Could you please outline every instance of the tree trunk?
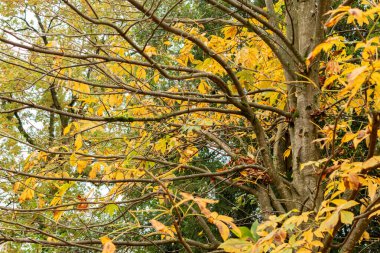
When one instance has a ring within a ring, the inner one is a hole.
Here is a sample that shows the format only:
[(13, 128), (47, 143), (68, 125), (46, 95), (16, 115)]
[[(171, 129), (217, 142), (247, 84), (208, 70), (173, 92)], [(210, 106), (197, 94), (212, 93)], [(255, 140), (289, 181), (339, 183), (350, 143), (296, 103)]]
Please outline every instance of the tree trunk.
[[(317, 189), (318, 175), (312, 166), (308, 166), (301, 170), (301, 165), (306, 162), (320, 160), (320, 155), (319, 148), (314, 141), (317, 137), (317, 126), (318, 122), (314, 122), (313, 114), (318, 108), (318, 95), (319, 91), (318, 82), (318, 62), (314, 62), (310, 68), (305, 69), (301, 72), (295, 68), (293, 73), (286, 73), (289, 90), (288, 103), (291, 111), (293, 111), (293, 123), (289, 127), (289, 133), (291, 138), (292, 150), (293, 185), (295, 189), (293, 196), (299, 210), (308, 210), (314, 207), (313, 200), (315, 199), (320, 203), (321, 190)], [(294, 2), (287, 5), (288, 14), (287, 23), (288, 38), (292, 41), (302, 57), (306, 58), (316, 45), (321, 42), (323, 32), (322, 28), (321, 17), (325, 8), (320, 7), (321, 2), (317, 0), (305, 0), (307, 1)]]

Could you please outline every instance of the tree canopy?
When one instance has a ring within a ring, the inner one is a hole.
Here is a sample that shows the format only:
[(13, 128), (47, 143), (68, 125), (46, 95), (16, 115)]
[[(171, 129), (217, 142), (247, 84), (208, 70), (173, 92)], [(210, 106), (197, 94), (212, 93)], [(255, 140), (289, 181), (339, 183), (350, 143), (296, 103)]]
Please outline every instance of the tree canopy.
[(380, 4), (375, 0), (362, 1), (294, 0), (57, 0), (2, 0), (0, 4), (0, 197), (0, 252), (225, 252), (248, 253), (271, 252), (377, 252), (379, 247), (380, 181), (380, 58)]

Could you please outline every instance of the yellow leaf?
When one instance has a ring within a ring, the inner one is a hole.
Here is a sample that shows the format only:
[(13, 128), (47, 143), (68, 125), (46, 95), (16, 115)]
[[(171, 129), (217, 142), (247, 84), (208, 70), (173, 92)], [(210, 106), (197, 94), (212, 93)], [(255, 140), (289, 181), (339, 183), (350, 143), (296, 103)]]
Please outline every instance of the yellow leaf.
[(306, 65), (309, 66), (310, 64), (319, 53), (323, 50), (324, 52), (328, 52), (334, 46), (338, 49), (345, 45), (341, 42), (345, 39), (343, 37), (339, 36), (334, 36), (336, 37), (331, 37), (322, 43), (316, 46), (313, 50), (308, 56), (306, 61)]
[(360, 9), (356, 8), (353, 8), (348, 11), (349, 15), (348, 20), (347, 18), (347, 23), (349, 24), (356, 20), (361, 27), (363, 24), (364, 23), (368, 24), (369, 22), (367, 18)]
[(22, 193), (20, 197), (19, 198), (19, 202), (21, 203), (25, 201), (25, 200), (29, 200), (33, 199), (34, 195), (34, 190), (29, 188), (26, 188)]
[(346, 133), (342, 139), (341, 142), (344, 143), (348, 142), (354, 139), (358, 134), (359, 133)]
[(76, 166), (77, 164), (78, 159), (75, 154), (74, 152), (70, 157), (69, 162), (70, 165), (72, 166)]
[(214, 223), (216, 225), (223, 240), (224, 241), (226, 241), (228, 239), (230, 232), (230, 231), (227, 225), (224, 223), (218, 220), (214, 220), (213, 224)]
[(141, 67), (137, 67), (136, 74), (136, 76), (135, 74), (136, 78), (141, 79), (145, 79), (146, 77), (146, 73), (145, 69)]
[(372, 213), (368, 216), (369, 219), (375, 216), (375, 217), (380, 215), (380, 210), (379, 210), (377, 211), (376, 211)]
[(333, 230), (338, 222), (339, 220), (339, 213), (337, 212), (335, 212), (323, 222), (321, 223), (320, 228), (322, 231), (326, 231), (330, 234), (332, 235)]
[(321, 230), (320, 228), (318, 229), (315, 231), (314, 230), (314, 235), (319, 238), (323, 238), (324, 236), (324, 235)]
[(70, 131), (71, 127), (71, 124), (69, 124), (64, 128), (63, 133), (63, 135), (67, 135)]
[(328, 14), (332, 14), (333, 18), (330, 19), (325, 25), (326, 27), (330, 27), (334, 25), (346, 15), (348, 10), (350, 10), (350, 6), (340, 6), (340, 7), (334, 10), (327, 12)]
[(324, 247), (324, 244), (320, 241), (313, 241), (312, 240), (311, 245), (319, 247)]
[(98, 116), (102, 116), (104, 111), (104, 107), (102, 104), (98, 109), (96, 113)]
[(338, 208), (339, 210), (343, 210), (348, 209), (359, 204), (359, 203), (353, 200), (349, 200), (351, 201), (346, 201), (348, 202), (344, 204), (339, 206)]
[(362, 241), (363, 239), (368, 241), (369, 239), (370, 241), (370, 236), (368, 232), (366, 231), (365, 231), (362, 236), (361, 239)]
[(151, 220), (150, 221), (152, 225), (155, 230), (160, 231), (165, 230), (163, 229), (167, 228), (164, 224), (156, 220), (153, 219)]
[(153, 75), (154, 75), (153, 81), (155, 81), (153, 82), (157, 84), (159, 80), (160, 76), (160, 74), (158, 70), (155, 70)]
[(225, 38), (226, 39), (231, 38), (231, 39), (235, 37), (238, 31), (238, 28), (235, 26), (229, 26), (222, 29), (222, 30), (224, 34)]
[(16, 193), (17, 193), (20, 186), (20, 182), (16, 182), (13, 187), (13, 192)]
[(80, 175), (81, 174), (88, 164), (88, 161), (82, 160), (78, 160), (76, 165), (77, 167), (77, 171)]
[(370, 169), (379, 165), (380, 161), (380, 156), (375, 156), (371, 158), (363, 163), (363, 169), (366, 170)]
[(297, 248), (297, 253), (312, 253), (312, 250), (305, 248), (299, 248), (298, 250)]
[(61, 217), (62, 216), (64, 211), (59, 210), (55, 210), (54, 212), (53, 210), (53, 218), (57, 223), (58, 221)]
[(75, 150), (79, 150), (82, 146), (83, 144), (82, 135), (80, 134), (79, 133), (76, 137), (74, 145), (75, 146)]
[(58, 43), (56, 41), (52, 41), (48, 43), (47, 42), (46, 47), (50, 48), (54, 47), (58, 47)]
[(77, 91), (84, 93), (89, 93), (91, 92), (90, 87), (89, 85), (81, 83), (75, 82), (74, 81), (73, 88), (76, 92)]
[(100, 164), (98, 163), (94, 163), (91, 170), (89, 174), (89, 178), (92, 179), (96, 178), (96, 176), (100, 169)]
[(161, 232), (167, 234), (173, 238), (174, 238), (174, 234), (172, 230), (160, 222), (156, 220), (153, 219), (151, 220), (150, 221), (153, 227), (156, 231)]
[(374, 201), (376, 195), (377, 189), (378, 188), (377, 185), (370, 181), (369, 183), (368, 181), (368, 196), (370, 197), (371, 201)]
[(116, 248), (111, 239), (106, 236), (102, 237), (101, 236), (100, 240), (103, 245), (103, 249), (102, 253), (114, 253), (116, 250)]
[(202, 94), (205, 94), (209, 92), (210, 91), (210, 87), (205, 80), (202, 80), (199, 85), (198, 87), (198, 91)]
[(151, 46), (146, 46), (144, 52), (149, 56), (157, 55), (157, 49), (155, 47)]
[(286, 149), (285, 152), (283, 154), (284, 160), (285, 158), (286, 160), (287, 156), (288, 158), (291, 153), (291, 149), (292, 151), (291, 147), (288, 147), (287, 151)]
[(342, 223), (347, 224), (352, 224), (352, 223), (354, 219), (354, 214), (352, 212), (346, 211), (341, 211), (340, 215), (340, 219)]
[(123, 101), (123, 97), (119, 95), (110, 95), (108, 99), (108, 102), (111, 107), (113, 107), (121, 105)]
[(367, 66), (362, 66), (360, 67), (355, 69), (347, 75), (347, 80), (349, 84), (354, 82), (357, 77), (367, 69)]

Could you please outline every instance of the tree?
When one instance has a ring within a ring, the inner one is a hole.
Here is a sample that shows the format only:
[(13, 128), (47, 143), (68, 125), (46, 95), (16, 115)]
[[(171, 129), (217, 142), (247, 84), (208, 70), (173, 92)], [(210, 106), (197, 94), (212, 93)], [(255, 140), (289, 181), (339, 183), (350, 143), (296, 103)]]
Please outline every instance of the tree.
[[(337, 249), (343, 252), (354, 252), (360, 241), (369, 251), (376, 236), (376, 216), (379, 212), (378, 170), (380, 163), (378, 138), (380, 119), (380, 91), (379, 30), (380, 5), (372, 1), (358, 3), (354, 1), (334, 2), (322, 0), (284, 1), (213, 0), (113, 1), (26, 0), (4, 2), (1, 8), (1, 33), (0, 37), (2, 146), (1, 176), (2, 180), (2, 231), (0, 237), (5, 251), (55, 252), (72, 250), (114, 252), (118, 248), (126, 251), (229, 252), (330, 252)], [(240, 211), (230, 213), (218, 200)]]

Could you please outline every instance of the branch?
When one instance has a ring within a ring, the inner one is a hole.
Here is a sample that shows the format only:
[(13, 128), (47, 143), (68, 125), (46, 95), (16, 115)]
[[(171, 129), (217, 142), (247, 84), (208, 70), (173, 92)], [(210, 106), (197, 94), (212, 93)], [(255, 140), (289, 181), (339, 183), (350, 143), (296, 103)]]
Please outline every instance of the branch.
[[(17, 112), (16, 110), (14, 113), (15, 118), (16, 118), (18, 123), (17, 127), (20, 133), (23, 135), (27, 142), (31, 144), (31, 145), (35, 145), (35, 142), (34, 141), (26, 131), (23, 125), (22, 121)], [(22, 107), (25, 108), (27, 107)]]
[[(102, 244), (100, 240), (91, 240), (59, 242), (27, 238), (9, 237), (0, 237), (0, 242), (7, 242), (26, 243), (46, 245), (55, 246), (72, 246), (70, 244), (76, 244), (73, 246), (80, 245), (100, 245)], [(162, 245), (176, 243), (179, 241), (175, 239), (170, 239), (168, 240), (164, 240), (142, 241), (113, 241), (113, 244), (117, 246), (129, 246), (133, 247), (136, 246), (143, 246)], [(189, 245), (197, 247), (208, 250), (216, 249), (214, 245), (204, 244), (190, 239), (186, 239), (186, 241)]]
[[(127, 33), (123, 31), (117, 26), (112, 23), (91, 18), (83, 13), (73, 5), (66, 0), (62, 1), (67, 5), (78, 14), (78, 15), (94, 24), (103, 25), (110, 27), (117, 31), (121, 37), (129, 43), (141, 56), (147, 60), (149, 64), (160, 72), (164, 76), (169, 79), (173, 79), (173, 77), (168, 74), (165, 69), (161, 68), (150, 56), (131, 39), (125, 34)], [(226, 64), (221, 57), (210, 50), (202, 41), (183, 31), (179, 29), (175, 28), (156, 17), (153, 12), (144, 8), (145, 7), (136, 1), (128, 1), (138, 9), (146, 16), (150, 17), (153, 21), (161, 27), (168, 31), (186, 38), (198, 45), (199, 47), (211, 56), (224, 68)], [(207, 76), (202, 76), (208, 78), (212, 81), (229, 96), (232, 95), (225, 82), (219, 77), (213, 74), (207, 73)], [(234, 74), (231, 69), (227, 70), (226, 68), (227, 74), (232, 75), (234, 83), (239, 82)], [(195, 77), (199, 77), (199, 75), (191, 75), (186, 79), (191, 79)], [(176, 81), (180, 79), (174, 78)]]
[(21, 104), (29, 106), (29, 107), (39, 109), (45, 111), (52, 112), (57, 114), (66, 116), (77, 119), (93, 121), (100, 122), (98, 121), (111, 122), (152, 122), (156, 121), (157, 122), (173, 117), (191, 113), (196, 112), (216, 112), (228, 114), (242, 115), (242, 112), (235, 110), (231, 110), (211, 107), (197, 108), (190, 108), (185, 110), (177, 111), (167, 114), (162, 115), (158, 117), (152, 117), (138, 118), (126, 116), (101, 117), (94, 117), (77, 114), (64, 111), (53, 108), (43, 106), (29, 102), (24, 101), (8, 97), (0, 96), (0, 99)]
[(227, 25), (234, 26), (242, 26), (242, 24), (237, 22), (231, 21), (233, 20), (228, 20), (220, 18), (211, 18), (195, 19), (177, 18), (165, 18), (165, 22), (170, 23), (175, 23), (194, 24), (203, 24), (214, 23)]
[(367, 160), (374, 156), (376, 148), (376, 145), (378, 137), (378, 129), (380, 125), (380, 113), (378, 112), (374, 112), (372, 116), (372, 120), (371, 131), (369, 138), (369, 142), (368, 151)]
[[(134, 6), (146, 16), (150, 18), (157, 24), (165, 30), (172, 33), (182, 37), (194, 43), (203, 51), (221, 65), (225, 70), (235, 86), (240, 96), (244, 96), (244, 92), (241, 87), (241, 85), (233, 70), (228, 64), (220, 55), (215, 52), (199, 39), (192, 35), (180, 29), (173, 27), (169, 24), (155, 15), (151, 11), (146, 9), (142, 4), (135, 0), (127, 0)], [(232, 96), (231, 92), (226, 84), (224, 83), (217, 83), (218, 85), (229, 97)]]
[(0, 111), (0, 114), (5, 114), (17, 112), (25, 109), (29, 108), (29, 106), (23, 106), (18, 108), (2, 111)]
[[(110, 180), (96, 179), (81, 178), (63, 177), (52, 177), (33, 174), (20, 171), (13, 170), (7, 169), (0, 167), (0, 170), (10, 173), (14, 175), (19, 175), (28, 177), (33, 178), (56, 181), (78, 182), (82, 182), (98, 184), (128, 183), (153, 183), (156, 181), (152, 179), (142, 178), (131, 178)], [(237, 172), (251, 168), (259, 169), (265, 172), (265, 168), (259, 165), (250, 164), (248, 165), (244, 165), (236, 166), (227, 170), (218, 172), (213, 172), (193, 174), (183, 176), (179, 176), (170, 178), (163, 178), (159, 180), (165, 182), (188, 180), (189, 179), (222, 176)], [(144, 158), (138, 157), (132, 157), (131, 160), (150, 160)]]
[(227, 144), (216, 136), (208, 131), (204, 130), (195, 130), (196, 133), (204, 135), (209, 139), (213, 141), (218, 145), (234, 160), (237, 156)]

